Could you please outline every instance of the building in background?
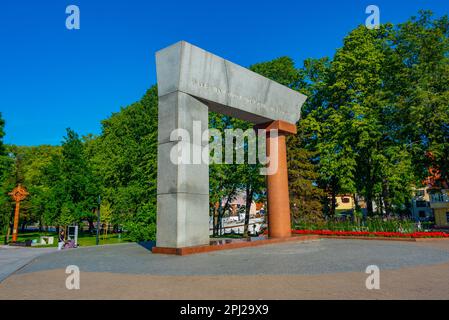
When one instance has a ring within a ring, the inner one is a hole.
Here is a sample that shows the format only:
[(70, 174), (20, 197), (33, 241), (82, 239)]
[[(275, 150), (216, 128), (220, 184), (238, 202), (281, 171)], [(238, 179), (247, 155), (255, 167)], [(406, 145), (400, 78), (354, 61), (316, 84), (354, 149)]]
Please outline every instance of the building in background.
[[(242, 192), (232, 199), (229, 204), (229, 208), (224, 214), (219, 232), (220, 235), (233, 234), (243, 234), (246, 208), (246, 195)], [(266, 224), (265, 217), (265, 202), (258, 202), (252, 201), (250, 209), (250, 218), (248, 228), (249, 233), (252, 235), (258, 235)], [(210, 217), (210, 235), (213, 235), (213, 217)], [(225, 197), (222, 201), (223, 208), (226, 204), (227, 199)], [(216, 205), (218, 208), (218, 203)]]
[(337, 195), (336, 198), (336, 209), (340, 212), (344, 212), (348, 211), (353, 212), (351, 211), (355, 210), (355, 203), (353, 195), (345, 194), (343, 195)]
[(441, 189), (437, 191), (439, 192), (434, 192), (430, 194), (430, 206), (433, 211), (435, 219), (435, 226), (438, 227), (445, 228), (449, 227), (449, 189)]
[[(430, 209), (432, 210), (432, 214), (434, 218), (435, 223), (435, 227), (445, 228), (449, 228), (449, 182), (441, 176), (441, 171), (435, 166), (429, 168), (429, 176), (422, 182), (426, 186), (425, 190), (426, 196), (422, 199), (427, 201)], [(428, 152), (427, 156), (430, 160), (434, 159), (432, 152)]]
[(417, 221), (426, 222), (433, 221), (434, 218), (433, 211), (430, 205), (430, 196), (428, 187), (419, 188), (414, 190), (415, 193), (412, 199), (411, 207), (412, 215), (413, 219)]

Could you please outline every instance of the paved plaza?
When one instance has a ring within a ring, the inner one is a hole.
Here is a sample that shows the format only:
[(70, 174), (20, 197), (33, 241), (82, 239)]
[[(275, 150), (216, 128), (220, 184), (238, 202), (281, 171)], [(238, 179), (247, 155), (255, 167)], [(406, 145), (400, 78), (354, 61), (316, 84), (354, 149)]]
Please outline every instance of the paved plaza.
[(0, 246), (0, 282), (4, 279), (9, 275), (27, 264), (37, 257), (47, 253), (55, 251), (51, 248), (26, 248), (7, 246)]
[[(449, 241), (439, 240), (419, 243), (411, 242), (321, 239), (304, 243), (287, 243), (185, 256), (153, 254), (145, 247), (134, 243), (82, 248), (50, 253), (42, 251), (28, 263), (0, 283), (0, 299), (236, 299), (429, 299), (449, 299)], [(80, 290), (66, 290), (65, 283), (67, 276), (65, 270), (68, 265), (77, 265), (81, 271)], [(365, 271), (368, 265), (377, 265), (380, 269), (380, 290), (367, 290), (365, 284), (368, 275)], [(1, 264), (2, 272), (7, 269)], [(36, 250), (22, 248), (17, 250)]]

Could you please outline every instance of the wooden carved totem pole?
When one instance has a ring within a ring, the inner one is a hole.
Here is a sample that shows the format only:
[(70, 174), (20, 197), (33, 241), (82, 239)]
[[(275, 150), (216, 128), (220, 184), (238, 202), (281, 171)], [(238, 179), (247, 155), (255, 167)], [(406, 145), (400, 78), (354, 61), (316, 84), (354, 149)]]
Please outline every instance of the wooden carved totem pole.
[(24, 189), (19, 183), (17, 187), (13, 189), (11, 193), (8, 194), (12, 196), (12, 197), (15, 202), (15, 211), (13, 229), (12, 241), (15, 242), (17, 241), (18, 230), (19, 218), (20, 202), (24, 200), (29, 193), (27, 192), (25, 188)]

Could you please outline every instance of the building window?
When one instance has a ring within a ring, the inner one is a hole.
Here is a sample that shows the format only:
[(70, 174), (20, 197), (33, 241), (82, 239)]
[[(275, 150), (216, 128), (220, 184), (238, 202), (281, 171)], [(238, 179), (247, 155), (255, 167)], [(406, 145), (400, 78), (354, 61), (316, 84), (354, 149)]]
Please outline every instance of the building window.
[(423, 190), (418, 190), (415, 192), (415, 196), (418, 197), (423, 197), (425, 193), (425, 191)]
[(425, 218), (426, 216), (426, 212), (424, 211), (419, 211), (419, 217), (421, 218)]
[(427, 205), (426, 201), (416, 201), (416, 207), (427, 207)]
[(350, 198), (344, 197), (342, 199), (342, 203), (350, 203)]
[(449, 222), (449, 212), (446, 212), (446, 222)]

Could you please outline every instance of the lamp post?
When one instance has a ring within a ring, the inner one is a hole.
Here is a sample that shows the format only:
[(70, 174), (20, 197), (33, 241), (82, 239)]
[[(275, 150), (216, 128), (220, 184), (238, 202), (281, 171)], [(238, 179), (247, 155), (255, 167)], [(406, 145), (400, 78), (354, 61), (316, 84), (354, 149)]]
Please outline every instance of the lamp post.
[(97, 220), (96, 237), (96, 245), (99, 245), (99, 236), (100, 220), (100, 214), (101, 200), (101, 196), (98, 196), (98, 203), (97, 216)]

